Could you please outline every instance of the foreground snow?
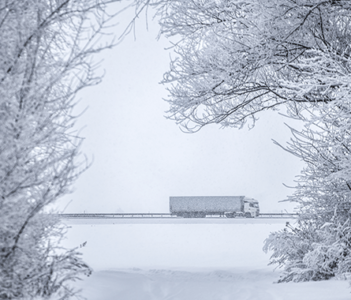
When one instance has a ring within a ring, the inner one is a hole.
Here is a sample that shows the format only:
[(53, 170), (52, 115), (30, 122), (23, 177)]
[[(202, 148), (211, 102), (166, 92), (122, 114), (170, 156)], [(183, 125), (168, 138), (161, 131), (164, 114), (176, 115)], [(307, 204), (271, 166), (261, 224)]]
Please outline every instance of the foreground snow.
[(215, 220), (164, 220), (71, 220), (65, 221), (71, 226), (65, 245), (69, 247), (76, 247), (87, 241), (86, 247), (81, 248), (85, 261), (91, 265), (95, 271), (92, 276), (77, 284), (82, 290), (82, 294), (90, 300), (98, 299), (105, 300), (111, 299), (134, 300), (154, 299), (183, 300), (227, 300), (231, 299), (240, 300), (305, 300), (345, 300), (351, 298), (350, 290), (346, 281), (333, 280), (321, 282), (274, 284), (280, 273), (267, 266), (269, 256), (262, 251), (262, 243), (269, 233), (283, 228), (286, 220)]
[(97, 299), (110, 300), (182, 300), (315, 300), (345, 300), (351, 298), (345, 281), (336, 281), (303, 283), (275, 284), (271, 283), (279, 276), (268, 270), (259, 270), (239, 269), (235, 271), (188, 272), (184, 271), (158, 270), (119, 270), (99, 271), (79, 285), (83, 290), (83, 295), (91, 300)]

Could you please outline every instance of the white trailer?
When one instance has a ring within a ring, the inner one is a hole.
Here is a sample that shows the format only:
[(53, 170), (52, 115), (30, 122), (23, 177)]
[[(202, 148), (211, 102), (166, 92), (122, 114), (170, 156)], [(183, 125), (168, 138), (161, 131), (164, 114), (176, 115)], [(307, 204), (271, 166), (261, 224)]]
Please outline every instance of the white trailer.
[(259, 217), (259, 205), (257, 200), (245, 197), (246, 196), (181, 196), (179, 197), (170, 197), (170, 213), (179, 217), (205, 217), (208, 215), (218, 215), (225, 216), (229, 218), (233, 218), (239, 216), (250, 218)]

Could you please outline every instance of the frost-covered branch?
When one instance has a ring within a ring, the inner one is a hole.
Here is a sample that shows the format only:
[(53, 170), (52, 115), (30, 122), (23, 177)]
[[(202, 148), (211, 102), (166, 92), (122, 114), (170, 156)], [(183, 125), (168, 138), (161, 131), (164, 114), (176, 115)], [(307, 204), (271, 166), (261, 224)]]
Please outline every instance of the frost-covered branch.
[[(257, 114), (264, 110), (277, 109), (291, 105), (296, 107), (298, 115), (305, 107), (312, 108), (335, 100), (333, 91), (341, 86), (337, 78), (315, 78), (316, 73), (323, 72), (331, 77), (338, 75), (333, 73), (337, 64), (348, 74), (350, 53), (350, 17), (351, 5), (349, 1), (327, 1), (311, 0), (307, 1), (275, 0), (263, 1), (215, 0), (156, 0), (152, 1), (134, 0), (136, 10), (148, 5), (157, 9), (156, 17), (160, 24), (160, 34), (172, 39), (175, 55), (162, 82), (167, 85), (169, 93), (167, 100), (170, 105), (168, 116), (189, 131), (195, 131), (208, 124), (217, 123), (223, 126), (241, 127), (248, 121), (255, 122)], [(321, 56), (328, 56), (334, 62), (329, 70), (326, 64), (318, 67), (317, 63)]]

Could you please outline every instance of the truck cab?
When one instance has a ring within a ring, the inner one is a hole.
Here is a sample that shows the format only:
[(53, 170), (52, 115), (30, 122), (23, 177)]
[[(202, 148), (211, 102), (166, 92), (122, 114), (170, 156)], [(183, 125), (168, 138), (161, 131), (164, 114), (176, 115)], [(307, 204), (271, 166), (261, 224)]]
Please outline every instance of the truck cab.
[(260, 211), (258, 201), (254, 199), (248, 198), (245, 197), (244, 202), (244, 213), (245, 217), (250, 218), (258, 217)]

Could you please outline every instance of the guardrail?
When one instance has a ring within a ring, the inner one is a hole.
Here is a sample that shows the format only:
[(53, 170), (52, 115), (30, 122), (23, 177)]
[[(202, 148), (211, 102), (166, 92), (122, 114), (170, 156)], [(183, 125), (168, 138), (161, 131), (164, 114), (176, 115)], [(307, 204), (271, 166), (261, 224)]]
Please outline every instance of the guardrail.
[[(63, 214), (59, 214), (60, 217), (65, 218), (100, 218), (104, 219), (113, 218), (181, 218), (169, 213), (65, 213)], [(294, 213), (260, 213), (259, 218), (297, 218), (298, 214)], [(209, 215), (205, 218), (225, 218), (225, 215)]]
[(298, 216), (298, 214), (296, 213), (260, 213), (259, 217), (262, 218), (297, 218)]
[(58, 215), (64, 218), (176, 218), (177, 216), (169, 214), (170, 213), (67, 213)]

